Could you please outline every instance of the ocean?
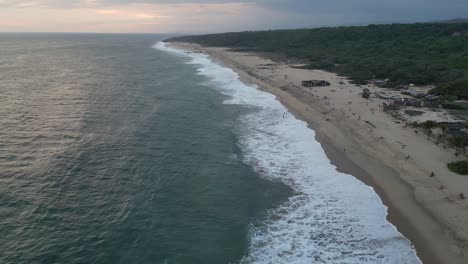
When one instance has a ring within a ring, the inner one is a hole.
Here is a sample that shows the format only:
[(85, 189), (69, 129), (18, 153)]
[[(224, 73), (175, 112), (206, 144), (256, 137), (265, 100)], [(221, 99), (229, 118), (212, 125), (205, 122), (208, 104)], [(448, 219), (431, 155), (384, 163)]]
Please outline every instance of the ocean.
[(337, 172), (314, 137), (314, 131), (295, 117), (271, 95), (241, 81), (236, 73), (215, 63), (206, 55), (173, 49), (160, 42), (165, 36), (159, 35), (64, 34), (0, 34), (0, 263), (204, 263), (420, 263), (410, 242), (386, 220), (387, 210), (373, 189), (351, 176)]

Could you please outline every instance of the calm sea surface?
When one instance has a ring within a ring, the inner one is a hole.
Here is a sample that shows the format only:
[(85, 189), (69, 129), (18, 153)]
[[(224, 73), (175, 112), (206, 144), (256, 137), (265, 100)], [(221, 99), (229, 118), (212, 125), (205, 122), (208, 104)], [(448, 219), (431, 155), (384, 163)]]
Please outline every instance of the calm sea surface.
[(0, 34), (0, 263), (288, 263), (419, 263), (410, 244), (385, 219), (386, 209), (372, 190), (352, 177), (338, 173), (329, 162), (307, 126), (290, 115), (272, 96), (240, 83), (235, 73), (219, 66), (200, 54), (184, 54), (156, 44), (163, 35)]

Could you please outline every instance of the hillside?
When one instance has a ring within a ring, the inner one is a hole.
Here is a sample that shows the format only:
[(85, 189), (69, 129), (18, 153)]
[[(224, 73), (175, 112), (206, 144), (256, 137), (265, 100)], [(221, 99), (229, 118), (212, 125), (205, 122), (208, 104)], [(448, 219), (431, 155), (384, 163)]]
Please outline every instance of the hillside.
[(306, 67), (331, 71), (347, 76), (358, 82), (374, 78), (388, 78), (395, 84), (434, 84), (441, 85), (437, 91), (443, 93), (449, 93), (452, 85), (456, 85), (456, 91), (449, 94), (468, 99), (468, 23), (419, 23), (412, 24), (371, 25), (362, 27), (346, 27), (246, 32), (214, 34), (197, 36), (189, 36), (173, 38), (167, 41), (196, 43), (207, 46), (229, 47), (245, 50), (279, 53), (288, 57), (302, 59), (309, 63)]

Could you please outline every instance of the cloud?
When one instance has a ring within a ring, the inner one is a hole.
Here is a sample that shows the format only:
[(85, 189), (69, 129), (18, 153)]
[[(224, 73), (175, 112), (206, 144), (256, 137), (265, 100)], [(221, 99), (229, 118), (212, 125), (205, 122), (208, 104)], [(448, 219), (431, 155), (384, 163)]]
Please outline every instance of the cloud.
[[(263, 22), (264, 18), (270, 17), (271, 13), (267, 10), (248, 3), (199, 3), (159, 4), (135, 3), (104, 5), (97, 3), (78, 5), (78, 3), (69, 8), (45, 6), (42, 3), (33, 8), (22, 8), (18, 5), (11, 5), (7, 8), (0, 8), (0, 16), (3, 21), (9, 21), (9, 23), (0, 23), (0, 31), (21, 31), (84, 32), (146, 32), (150, 33), (179, 32), (183, 33), (198, 32), (232, 31), (240, 28), (251, 29), (259, 29), (272, 26)], [(270, 18), (271, 22), (278, 18)]]
[(35, 1), (31, 0), (0, 0), (0, 8), (27, 8), (41, 6), (43, 5), (43, 2), (39, 0)]
[(65, 1), (59, 0), (0, 0), (0, 8), (32, 8), (36, 7), (55, 8), (77, 8), (87, 6), (99, 4), (98, 0), (69, 0)]
[(440, 20), (467, 16), (468, 0), (303, 0), (0, 0), (0, 31), (56, 31), (60, 30), (71, 31), (101, 31), (124, 32), (128, 30), (142, 32), (212, 32), (288, 28), (365, 24), (372, 23), (405, 22)]

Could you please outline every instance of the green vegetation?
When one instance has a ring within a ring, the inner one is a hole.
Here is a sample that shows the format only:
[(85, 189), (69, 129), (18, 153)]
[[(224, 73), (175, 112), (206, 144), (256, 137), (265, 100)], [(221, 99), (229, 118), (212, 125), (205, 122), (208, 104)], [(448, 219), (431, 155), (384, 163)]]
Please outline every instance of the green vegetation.
[(461, 153), (465, 153), (465, 142), (464, 138), (459, 136), (455, 136), (448, 139), (449, 144), (454, 148), (455, 148), (455, 155), (457, 156)]
[(458, 104), (445, 102), (445, 103), (442, 104), (442, 107), (446, 109), (457, 110), (465, 110), (465, 107), (461, 105)]
[(468, 23), (419, 23), (411, 24), (372, 25), (362, 27), (346, 27), (268, 31), (229, 33), (182, 37), (170, 39), (170, 41), (192, 42), (208, 46), (217, 46), (230, 47), (240, 50), (245, 50), (280, 53), (288, 57), (304, 60), (307, 64), (306, 68), (322, 69), (335, 72), (350, 77), (357, 83), (362, 83), (366, 80), (374, 78), (389, 79), (396, 85), (412, 83), (417, 84), (442, 84), (432, 92), (468, 99)]
[(433, 132), (432, 130), (437, 126), (437, 123), (434, 121), (429, 120), (421, 124), (421, 126), (426, 134), (428, 138), (428, 140), (431, 136)]
[[(432, 93), (439, 93), (450, 96), (453, 96), (457, 98), (468, 98), (468, 78), (462, 78), (464, 79), (460, 79), (453, 81), (445, 83), (432, 90)], [(468, 62), (468, 57), (466, 59)]]
[(453, 172), (454, 172), (458, 174), (464, 175), (468, 175), (468, 161), (461, 161), (457, 162), (450, 163), (446, 166)]

